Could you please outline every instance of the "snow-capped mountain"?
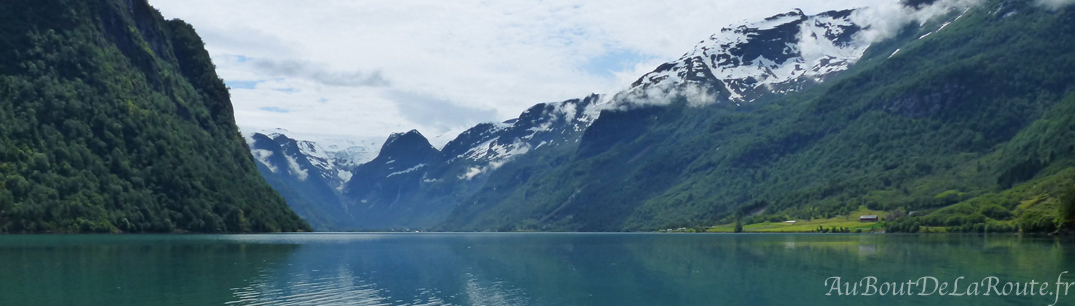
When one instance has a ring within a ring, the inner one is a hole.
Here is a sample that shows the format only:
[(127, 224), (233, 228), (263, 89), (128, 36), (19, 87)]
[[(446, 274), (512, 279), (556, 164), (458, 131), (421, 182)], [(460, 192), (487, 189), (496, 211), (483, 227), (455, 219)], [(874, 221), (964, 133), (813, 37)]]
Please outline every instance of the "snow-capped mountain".
[(499, 123), (486, 123), (480, 124), (466, 131), (445, 146), (442, 151), (448, 160), (461, 159), (495, 164), (504, 162), (515, 156), (525, 154), (534, 149), (549, 145), (577, 140), (576, 135), (586, 129), (599, 115), (597, 105), (601, 96), (594, 94), (584, 98), (551, 103), (540, 103), (523, 112), (518, 118)]
[(660, 103), (661, 98), (671, 92), (682, 91), (691, 96), (704, 95), (704, 100), (696, 103), (709, 103), (713, 101), (750, 102), (771, 94), (781, 94), (802, 89), (803, 85), (823, 81), (834, 73), (846, 70), (858, 60), (869, 46), (868, 42), (856, 39), (856, 35), (862, 28), (851, 21), (852, 10), (832, 11), (810, 16), (797, 9), (792, 11), (767, 18), (762, 21), (730, 26), (702, 41), (692, 50), (676, 61), (663, 64), (631, 84), (630, 88), (618, 94), (614, 100), (638, 103)]
[[(376, 157), (383, 140), (376, 138), (361, 138), (336, 135), (323, 135), (303, 133), (297, 133), (278, 128), (276, 129), (243, 129), (243, 135), (251, 149), (254, 156), (264, 163), (268, 157), (269, 152), (265, 150), (254, 149), (255, 135), (261, 135), (280, 143), (294, 142), (294, 146), (285, 146), (284, 151), (288, 159), (287, 167), (270, 166), (274, 172), (284, 170), (304, 180), (308, 176), (311, 169), (303, 164), (308, 163), (327, 182), (339, 191), (352, 177), (351, 169)], [(301, 164), (298, 160), (305, 160)]]
[(241, 131), (263, 178), (281, 194), (296, 213), (305, 219), (317, 230), (344, 230), (353, 229), (355, 221), (348, 207), (343, 204), (341, 194), (345, 184), (351, 180), (353, 168), (373, 159), (380, 149), (381, 140), (376, 139), (296, 133), (281, 129), (269, 129), (263, 130), (246, 128)]
[(395, 229), (426, 228), (436, 224), (451, 211), (453, 201), (478, 191), (491, 172), (511, 160), (546, 147), (577, 141), (580, 135), (598, 116), (596, 105), (601, 96), (592, 95), (585, 98), (535, 105), (521, 114), (519, 118), (497, 123), (483, 123), (466, 130), (439, 150), (432, 146), (427, 138), (417, 131), (393, 134), (384, 144), (376, 158), (369, 162), (354, 168), (352, 178), (344, 190), (344, 200), (363, 229)]
[[(717, 102), (748, 103), (802, 89), (848, 69), (863, 55), (868, 45), (855, 39), (861, 28), (850, 21), (851, 11), (835, 11), (809, 16), (795, 10), (756, 22), (730, 26), (704, 40), (678, 60), (660, 66), (640, 78), (627, 89), (609, 98), (594, 94), (584, 98), (534, 105), (512, 120), (479, 124), (461, 133), (439, 149), (418, 131), (394, 134), (385, 141), (332, 142), (281, 131), (254, 132), (247, 135), (264, 137), (281, 144), (295, 138), (293, 149), (286, 145), (282, 150), (290, 159), (270, 169), (274, 174), (287, 172), (297, 177), (317, 175), (335, 190), (350, 229), (405, 229), (432, 228), (446, 219), (461, 202), (499, 188), (513, 188), (526, 182), (531, 174), (573, 158), (590, 158), (640, 133), (661, 113), (657, 108), (622, 112), (624, 104), (655, 105), (667, 104), (670, 94), (684, 94), (702, 101), (687, 100), (696, 106)], [(272, 157), (258, 146), (251, 145), (254, 156), (260, 160)], [(527, 160), (525, 165), (505, 173), (505, 166), (519, 160)]]

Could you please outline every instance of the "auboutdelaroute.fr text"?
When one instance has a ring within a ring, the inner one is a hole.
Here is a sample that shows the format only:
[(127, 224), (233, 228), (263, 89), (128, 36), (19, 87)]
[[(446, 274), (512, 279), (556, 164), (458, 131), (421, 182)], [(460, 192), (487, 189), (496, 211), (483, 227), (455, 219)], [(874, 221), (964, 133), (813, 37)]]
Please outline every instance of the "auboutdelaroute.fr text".
[(1006, 282), (995, 276), (989, 276), (977, 281), (971, 281), (962, 276), (950, 281), (942, 281), (935, 277), (925, 276), (905, 281), (896, 281), (892, 282), (882, 281), (873, 276), (867, 276), (855, 281), (846, 282), (839, 276), (828, 277), (823, 284), (829, 289), (825, 296), (948, 296), (956, 297), (969, 296), (1051, 296), (1055, 297), (1052, 306), (1056, 305), (1060, 297), (1068, 294), (1070, 287), (1075, 286), (1075, 282), (1064, 282), (1063, 277), (1069, 271), (1063, 271), (1058, 276), (1056, 282), (1040, 282), (1033, 280), (1026, 282)]

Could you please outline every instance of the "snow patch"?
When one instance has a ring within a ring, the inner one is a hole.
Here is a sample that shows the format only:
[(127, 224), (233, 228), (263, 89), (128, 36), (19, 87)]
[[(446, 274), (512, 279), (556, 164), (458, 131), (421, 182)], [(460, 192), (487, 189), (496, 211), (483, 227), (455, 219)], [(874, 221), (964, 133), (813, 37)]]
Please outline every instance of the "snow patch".
[(409, 173), (416, 171), (428, 165), (424, 164), (419, 164), (411, 168), (402, 171), (394, 172), (386, 176), (386, 178), (392, 177), (398, 175)]
[(935, 31), (938, 32), (942, 30), (947, 27), (947, 26), (951, 24), (951, 22), (946, 22), (942, 24), (942, 26), (938, 28), (939, 29)]
[[(848, 16), (836, 17), (826, 14), (807, 16), (797, 10), (758, 22), (729, 26), (699, 44), (691, 51), (683, 55), (679, 60), (662, 65), (655, 71), (645, 75), (628, 89), (614, 96), (615, 104), (603, 108), (618, 108), (649, 104), (663, 105), (680, 96), (685, 97), (690, 105), (699, 106), (718, 102), (718, 97), (727, 94), (727, 100), (737, 103), (753, 102), (759, 94), (767, 92), (784, 93), (797, 90), (800, 86), (794, 85), (804, 81), (823, 82), (826, 75), (846, 70), (858, 60), (869, 46), (869, 42), (853, 39), (848, 31), (858, 29)], [(797, 29), (794, 40), (788, 38), (780, 52), (783, 56), (760, 54), (750, 59), (744, 50), (758, 43), (767, 43), (774, 35), (779, 36), (790, 28)], [(721, 94), (720, 87), (726, 88), (727, 92)]]
[[(288, 160), (288, 170), (302, 180), (308, 179), (312, 170), (333, 186), (339, 186), (336, 190), (341, 190), (352, 177), (351, 169), (359, 165), (370, 161), (376, 157), (386, 138), (367, 138), (337, 135), (316, 134), (292, 132), (284, 129), (272, 129), (240, 128), (241, 132), (249, 147), (254, 148), (254, 134), (261, 134), (280, 143), (283, 153)], [(260, 153), (264, 157), (258, 160), (270, 167), (274, 173), (280, 170), (268, 163), (267, 151), (259, 153), (252, 149), (252, 153), (256, 157)], [(303, 158), (311, 165), (313, 169), (303, 169), (298, 164)], [(287, 146), (286, 141), (294, 141), (295, 147)], [(280, 137), (288, 139), (283, 141)], [(298, 149), (296, 153), (294, 148)]]

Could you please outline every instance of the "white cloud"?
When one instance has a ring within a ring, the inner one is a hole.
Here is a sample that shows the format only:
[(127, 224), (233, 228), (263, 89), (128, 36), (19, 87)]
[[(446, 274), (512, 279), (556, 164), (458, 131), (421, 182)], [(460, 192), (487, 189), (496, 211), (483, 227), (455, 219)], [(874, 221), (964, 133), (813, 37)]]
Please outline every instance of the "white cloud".
[(368, 86), (373, 87), (388, 86), (389, 82), (383, 78), (380, 71), (367, 72), (355, 71), (347, 72), (333, 71), (325, 67), (327, 65), (303, 61), (287, 60), (261, 59), (254, 59), (246, 62), (254, 69), (261, 73), (269, 75), (293, 78), (299, 78), (330, 86), (355, 87), (364, 87)]
[(981, 3), (981, 0), (939, 0), (930, 5), (922, 6), (916, 9), (904, 6), (896, 2), (887, 2), (874, 4), (862, 10), (857, 11), (851, 16), (854, 23), (861, 25), (866, 25), (866, 29), (859, 34), (858, 38), (870, 43), (894, 37), (902, 27), (913, 22), (921, 25), (931, 19), (955, 10), (964, 10)]
[[(331, 1), (149, 0), (167, 18), (181, 18), (192, 24), (203, 38), (221, 77), (228, 81), (256, 82), (252, 88), (233, 88), (232, 97), (239, 125), (266, 128), (284, 128), (298, 132), (387, 137), (389, 133), (418, 129), (428, 136), (455, 133), (476, 123), (512, 118), (533, 104), (582, 97), (592, 93), (614, 93), (663, 62), (676, 59), (703, 39), (727, 25), (746, 19), (759, 19), (798, 7), (809, 13), (879, 4), (877, 0), (806, 1), (785, 0), (725, 1), (696, 0), (665, 2), (639, 0), (463, 1)], [(591, 65), (597, 59), (618, 58), (623, 53), (622, 62), (604, 63), (606, 73)]]
[(300, 166), (295, 158), (289, 155), (285, 155), (285, 157), (288, 162), (290, 173), (295, 176), (301, 181), (305, 181), (308, 177), (308, 170), (304, 169)]

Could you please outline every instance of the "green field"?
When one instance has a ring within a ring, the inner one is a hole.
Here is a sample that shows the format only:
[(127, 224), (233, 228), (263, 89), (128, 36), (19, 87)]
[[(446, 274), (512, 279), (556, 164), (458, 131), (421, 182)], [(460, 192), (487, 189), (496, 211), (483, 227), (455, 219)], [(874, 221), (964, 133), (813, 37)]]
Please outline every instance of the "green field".
[[(794, 220), (796, 223), (774, 222), (768, 222), (745, 225), (743, 227), (743, 232), (760, 232), (781, 233), (798, 232), (802, 233), (807, 232), (816, 232), (819, 226), (826, 228), (849, 228), (851, 232), (855, 232), (860, 229), (864, 232), (871, 232), (884, 230), (881, 222), (862, 222), (858, 221), (859, 216), (864, 215), (873, 215), (884, 216), (887, 212), (870, 210), (863, 207), (856, 211), (846, 215), (825, 219), (803, 220)], [(731, 223), (708, 228), (706, 232), (734, 232), (735, 223)]]

